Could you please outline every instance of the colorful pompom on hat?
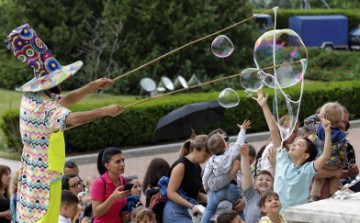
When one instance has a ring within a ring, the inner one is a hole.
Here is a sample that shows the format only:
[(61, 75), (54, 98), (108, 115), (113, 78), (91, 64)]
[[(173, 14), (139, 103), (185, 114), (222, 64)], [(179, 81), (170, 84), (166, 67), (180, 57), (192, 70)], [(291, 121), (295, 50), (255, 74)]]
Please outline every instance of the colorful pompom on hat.
[(51, 52), (41, 39), (37, 35), (29, 24), (25, 24), (14, 29), (5, 41), (6, 46), (13, 55), (21, 61), (34, 69), (34, 78), (20, 87), (16, 88), (16, 91), (29, 92), (38, 92), (52, 88), (58, 85), (76, 73), (83, 65), (82, 60), (63, 67), (55, 58)]

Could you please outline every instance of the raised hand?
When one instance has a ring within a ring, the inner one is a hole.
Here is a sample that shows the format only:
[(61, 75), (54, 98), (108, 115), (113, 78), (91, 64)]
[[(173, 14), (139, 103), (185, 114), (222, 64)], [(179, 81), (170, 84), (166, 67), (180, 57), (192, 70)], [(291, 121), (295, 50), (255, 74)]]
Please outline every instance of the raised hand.
[(245, 119), (243, 123), (242, 124), (242, 125), (237, 124), (237, 125), (240, 129), (244, 129), (245, 130), (251, 128), (251, 121), (246, 119)]
[(247, 145), (241, 145), (240, 147), (240, 151), (241, 155), (243, 155), (248, 156), (249, 149), (248, 149)]
[(322, 125), (325, 131), (331, 132), (331, 123), (330, 121), (325, 118), (327, 117), (319, 117), (321, 121), (321, 125)]
[(268, 94), (267, 93), (265, 97), (263, 94), (263, 92), (261, 88), (260, 87), (257, 91), (258, 98), (257, 96), (257, 98), (253, 97), (253, 99), (257, 101), (257, 102), (260, 106), (261, 107), (265, 107), (263, 106), (267, 105)]

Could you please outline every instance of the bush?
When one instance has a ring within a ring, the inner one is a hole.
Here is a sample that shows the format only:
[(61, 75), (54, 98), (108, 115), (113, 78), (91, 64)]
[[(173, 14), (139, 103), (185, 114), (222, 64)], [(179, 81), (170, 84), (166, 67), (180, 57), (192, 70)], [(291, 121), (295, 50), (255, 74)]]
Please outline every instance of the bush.
[[(184, 105), (196, 102), (213, 100), (217, 98), (218, 92), (200, 93), (184, 94), (166, 97), (145, 103), (132, 108), (127, 109), (124, 113), (114, 118), (103, 118), (92, 123), (81, 126), (65, 132), (66, 142), (66, 149), (69, 153), (94, 151), (106, 146), (116, 146), (125, 147), (139, 145), (150, 145), (156, 143), (152, 140), (158, 120), (171, 111)], [(360, 117), (360, 113), (355, 102), (360, 100), (360, 81), (345, 81), (341, 82), (319, 83), (306, 85), (303, 93), (303, 98), (301, 104), (301, 112), (299, 118), (300, 124), (305, 117), (314, 113), (319, 106), (329, 101), (337, 101), (344, 105), (349, 111), (352, 119)], [(245, 119), (250, 119), (252, 122), (252, 127), (249, 132), (267, 131), (267, 126), (261, 110), (253, 99), (246, 97), (239, 90), (240, 100), (241, 102), (239, 106), (226, 110), (222, 121), (197, 131), (197, 133), (209, 133), (212, 129), (220, 127), (224, 129), (230, 134), (237, 134), (238, 130), (236, 124)], [(10, 111), (3, 116), (3, 123), (1, 127), (5, 133), (9, 147), (20, 149), (19, 127), (15, 124), (19, 122), (18, 111)], [(287, 91), (291, 98), (296, 98), (299, 90), (299, 85)], [(85, 106), (76, 106), (73, 111), (85, 110), (98, 107), (98, 105), (89, 105)], [(270, 105), (273, 97), (273, 89), (264, 89), (264, 93), (269, 93), (269, 103)]]

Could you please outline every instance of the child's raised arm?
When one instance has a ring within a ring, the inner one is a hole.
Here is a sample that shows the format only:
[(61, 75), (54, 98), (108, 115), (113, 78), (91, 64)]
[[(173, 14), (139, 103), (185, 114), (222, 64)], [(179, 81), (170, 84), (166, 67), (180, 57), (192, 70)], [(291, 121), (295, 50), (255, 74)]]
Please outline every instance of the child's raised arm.
[(279, 148), (281, 145), (281, 139), (278, 127), (274, 118), (267, 103), (268, 95), (267, 95), (264, 97), (262, 90), (263, 89), (258, 89), (257, 92), (258, 97), (252, 99), (255, 99), (262, 109), (270, 132), (272, 141), (274, 146), (274, 148)]
[(244, 145), (240, 147), (241, 161), (241, 170), (242, 176), (241, 187), (243, 191), (244, 191), (251, 187), (253, 182), (252, 181), (251, 171), (249, 163), (248, 147), (245, 145)]
[(330, 121), (320, 117), (321, 123), (325, 131), (325, 140), (323, 154), (319, 157), (318, 157), (314, 163), (314, 167), (316, 171), (318, 171), (325, 165), (327, 161), (330, 157), (331, 153), (331, 123)]

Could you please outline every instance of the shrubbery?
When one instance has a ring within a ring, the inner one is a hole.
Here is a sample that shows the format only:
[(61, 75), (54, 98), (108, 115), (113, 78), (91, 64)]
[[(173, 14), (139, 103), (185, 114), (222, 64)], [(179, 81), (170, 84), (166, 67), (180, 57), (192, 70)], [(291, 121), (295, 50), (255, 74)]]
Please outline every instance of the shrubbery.
[[(123, 147), (139, 145), (150, 145), (154, 143), (152, 140), (158, 120), (172, 110), (187, 104), (195, 102), (214, 100), (217, 98), (217, 92), (211, 93), (192, 93), (190, 98), (188, 94), (181, 94), (162, 98), (128, 109), (116, 118), (104, 118), (94, 122), (65, 132), (67, 152), (84, 152), (96, 150), (105, 146), (118, 146)], [(301, 106), (300, 121), (311, 114), (320, 106), (324, 103), (330, 101), (337, 101), (347, 107), (351, 115), (352, 119), (360, 117), (358, 106), (354, 101), (360, 101), (360, 80), (351, 81), (309, 84), (305, 86)], [(250, 119), (252, 122), (252, 127), (249, 132), (267, 131), (267, 127), (261, 110), (252, 98), (244, 97), (242, 92), (238, 92), (241, 96), (241, 100), (240, 105), (235, 108), (230, 108), (225, 111), (225, 119), (199, 131), (197, 133), (208, 132), (215, 128), (220, 127), (224, 129), (230, 134), (235, 134), (239, 131), (236, 125), (244, 119)], [(14, 110), (7, 113), (3, 118), (3, 123), (1, 127), (6, 134), (9, 146), (18, 150), (20, 144), (19, 131), (18, 127), (13, 123), (18, 123), (18, 111)], [(78, 106), (71, 109), (75, 111), (83, 110), (98, 107), (98, 105), (88, 105), (85, 107)], [(298, 87), (294, 87), (291, 91), (287, 91), (292, 98), (297, 98)], [(264, 89), (265, 93), (269, 93), (269, 103), (272, 101), (273, 89)]]

